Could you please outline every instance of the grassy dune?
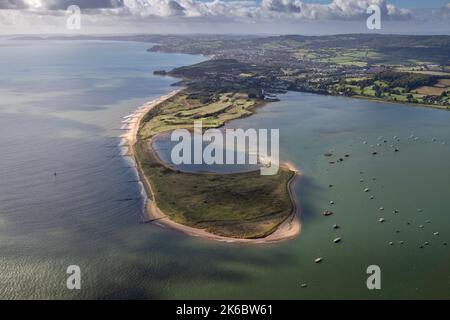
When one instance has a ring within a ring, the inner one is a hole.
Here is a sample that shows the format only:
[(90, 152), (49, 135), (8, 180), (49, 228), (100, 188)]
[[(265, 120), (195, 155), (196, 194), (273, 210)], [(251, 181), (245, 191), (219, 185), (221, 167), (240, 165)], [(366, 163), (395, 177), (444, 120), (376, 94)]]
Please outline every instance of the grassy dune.
[(278, 174), (271, 176), (262, 176), (259, 171), (232, 174), (190, 173), (175, 171), (160, 162), (151, 147), (150, 139), (157, 134), (179, 128), (191, 128), (194, 120), (200, 119), (204, 121), (206, 127), (219, 127), (229, 120), (249, 115), (256, 106), (262, 105), (263, 101), (248, 99), (246, 95), (238, 93), (228, 93), (220, 94), (208, 103), (204, 104), (186, 92), (182, 92), (159, 105), (146, 115), (142, 121), (135, 149), (136, 157), (151, 186), (154, 198), (159, 208), (174, 221), (192, 227), (202, 229), (214, 234), (233, 238), (252, 239), (265, 237), (274, 232), (280, 224), (292, 214), (293, 204), (289, 194), (288, 184), (295, 174), (286, 168), (280, 168)]
[(233, 174), (223, 174), (205, 173), (197, 174), (175, 171), (160, 164), (145, 141), (141, 141), (136, 145), (137, 155), (144, 173), (150, 182), (156, 202), (159, 208), (174, 221), (192, 227), (206, 230), (211, 233), (226, 237), (251, 239), (264, 237), (272, 233), (285, 219), (289, 217), (293, 208), (287, 188), (288, 181), (293, 177), (294, 173), (286, 169), (281, 169), (277, 175), (271, 176), (261, 176), (259, 171)]

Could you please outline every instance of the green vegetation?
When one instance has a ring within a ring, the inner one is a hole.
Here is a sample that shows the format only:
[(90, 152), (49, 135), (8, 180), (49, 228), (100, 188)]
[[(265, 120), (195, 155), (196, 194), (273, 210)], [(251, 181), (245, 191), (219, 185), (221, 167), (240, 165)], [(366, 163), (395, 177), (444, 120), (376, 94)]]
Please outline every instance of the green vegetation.
[(397, 87), (403, 87), (407, 90), (415, 89), (422, 86), (428, 85), (432, 86), (438, 82), (437, 78), (433, 76), (423, 74), (405, 73), (401, 73), (389, 71), (385, 71), (387, 72), (382, 72), (376, 75), (374, 78), (375, 81), (384, 81), (386, 84), (386, 86)]
[(274, 93), (283, 93), (289, 90), (328, 94), (363, 97), (401, 103), (414, 103), (441, 108), (450, 108), (448, 96), (448, 86), (439, 85), (440, 80), (450, 79), (450, 36), (419, 36), (351, 34), (330, 36), (310, 37), (293, 35), (273, 37), (222, 37), (209, 38), (201, 37), (201, 41), (181, 39), (177, 39), (176, 43), (165, 43), (150, 50), (158, 51), (183, 52), (208, 54), (214, 56), (212, 60), (195, 65), (172, 70), (169, 74), (184, 78), (183, 83), (190, 87), (205, 88), (215, 92), (237, 91), (246, 92), (255, 91), (259, 95)]
[(293, 177), (294, 173), (286, 169), (280, 169), (278, 175), (268, 176), (261, 176), (258, 171), (234, 174), (220, 174), (208, 173), (194, 174), (175, 171), (160, 164), (145, 142), (141, 140), (136, 146), (137, 156), (145, 174), (151, 184), (155, 199), (160, 209), (174, 221), (192, 227), (206, 230), (211, 233), (226, 237), (252, 239), (264, 237), (274, 232), (281, 223), (291, 215), (293, 207), (287, 188), (288, 181)]
[(408, 72), (388, 71), (378, 73), (374, 77), (349, 78), (331, 87), (332, 93), (340, 93), (348, 96), (369, 97), (367, 98), (403, 103), (416, 103), (426, 105), (431, 105), (437, 108), (450, 108), (449, 100), (450, 84), (450, 79), (442, 79), (433, 75)]
[(320, 56), (321, 58), (317, 61), (331, 64), (335, 64), (339, 66), (344, 66), (366, 67), (369, 63), (382, 62), (383, 60), (383, 55), (373, 50), (365, 49), (350, 49), (332, 48), (334, 49), (321, 50)]
[(242, 117), (251, 115), (256, 107), (260, 106), (265, 103), (264, 100), (249, 98), (247, 93), (234, 92), (218, 93), (203, 91), (191, 91), (193, 90), (180, 93), (169, 99), (157, 106), (144, 117), (143, 122), (144, 124), (139, 133), (141, 139), (146, 139), (150, 138), (156, 134), (177, 129), (185, 128), (189, 129), (193, 128), (194, 121), (202, 121), (203, 128), (216, 128), (222, 126), (225, 122)]
[(292, 214), (293, 206), (287, 186), (294, 173), (282, 167), (275, 176), (262, 176), (259, 171), (231, 174), (197, 173), (189, 173), (177, 171), (160, 162), (149, 145), (151, 140), (156, 134), (182, 128), (192, 129), (194, 120), (202, 120), (204, 128), (219, 127), (227, 121), (252, 114), (254, 108), (263, 104), (264, 100), (249, 98), (248, 93), (236, 92), (217, 93), (206, 91), (185, 90), (155, 107), (143, 118), (138, 135), (139, 139), (135, 147), (136, 157), (142, 168), (144, 174), (150, 183), (158, 207), (174, 221), (191, 227), (204, 229), (211, 233), (226, 237), (251, 239), (264, 237), (274, 232), (279, 225)]

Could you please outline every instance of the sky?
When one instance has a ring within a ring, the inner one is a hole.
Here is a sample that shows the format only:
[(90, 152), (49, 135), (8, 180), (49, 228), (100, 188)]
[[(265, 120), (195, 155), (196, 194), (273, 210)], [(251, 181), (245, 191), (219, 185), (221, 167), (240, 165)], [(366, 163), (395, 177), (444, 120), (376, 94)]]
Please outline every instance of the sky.
[[(396, 6), (406, 8), (437, 8), (446, 6), (449, 2), (448, 0), (393, 0), (388, 2)], [(307, 3), (317, 3), (326, 4), (332, 2), (328, 0), (308, 0), (304, 2)]]
[[(0, 34), (100, 34), (137, 33), (235, 33), (258, 34), (303, 34), (307, 35), (347, 33), (363, 33), (367, 32), (413, 34), (450, 34), (450, 0), (0, 0)], [(372, 30), (368, 28), (366, 22), (369, 16), (366, 8), (375, 4), (381, 11), (381, 30)], [(70, 5), (77, 5), (80, 9), (80, 28), (77, 27), (78, 16), (66, 10)], [(71, 27), (67, 27), (68, 18), (72, 22)]]

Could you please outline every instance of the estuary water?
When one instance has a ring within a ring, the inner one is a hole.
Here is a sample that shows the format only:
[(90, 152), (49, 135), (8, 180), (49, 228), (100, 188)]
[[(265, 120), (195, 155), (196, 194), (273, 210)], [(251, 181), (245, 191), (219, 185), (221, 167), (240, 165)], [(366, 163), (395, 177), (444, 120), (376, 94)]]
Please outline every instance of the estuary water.
[[(446, 243), (450, 242), (450, 200), (448, 188), (450, 181), (450, 113), (438, 110), (300, 93), (280, 95), (281, 100), (259, 109), (255, 116), (230, 122), (226, 128), (280, 128), (280, 158), (293, 162), (304, 173), (296, 187), (301, 207), (302, 234), (295, 240), (279, 244), (252, 246), (212, 242), (186, 236), (156, 225), (143, 224), (141, 188), (137, 182), (135, 173), (118, 146), (123, 118), (143, 103), (171, 91), (174, 78), (153, 76), (152, 71), (201, 62), (203, 57), (145, 52), (149, 44), (128, 42), (72, 41), (2, 41), (0, 45), (0, 148), (0, 298), (62, 298), (66, 299), (93, 298), (296, 298), (301, 299), (316, 298), (344, 299), (349, 298), (450, 298), (450, 248)], [(66, 270), (69, 265), (81, 266), (82, 289), (73, 291), (66, 289)], [(382, 290), (369, 291), (366, 285), (368, 265), (377, 265), (381, 268)], [(326, 208), (336, 213), (328, 218), (321, 215)], [(332, 243), (335, 237), (343, 238), (340, 244)], [(318, 256), (323, 258), (321, 265), (313, 262)]]

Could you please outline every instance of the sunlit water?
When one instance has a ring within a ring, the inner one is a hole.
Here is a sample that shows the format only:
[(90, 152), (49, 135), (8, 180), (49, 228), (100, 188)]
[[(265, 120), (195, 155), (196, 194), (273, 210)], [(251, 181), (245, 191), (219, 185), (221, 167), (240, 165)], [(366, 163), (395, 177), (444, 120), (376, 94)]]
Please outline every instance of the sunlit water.
[[(450, 180), (450, 112), (299, 93), (281, 95), (282, 101), (263, 107), (252, 117), (234, 121), (226, 127), (280, 128), (281, 158), (295, 163), (304, 173), (296, 188), (301, 204), (302, 234), (298, 239), (277, 245), (247, 246), (212, 242), (193, 238), (150, 224), (143, 224), (141, 191), (134, 172), (117, 146), (122, 118), (144, 102), (170, 92), (174, 78), (152, 76), (152, 71), (190, 64), (203, 60), (199, 57), (145, 52), (149, 45), (129, 42), (16, 42), (1, 41), (0, 46), (0, 146), (2, 150), (0, 164), (0, 298), (360, 298), (450, 298), (450, 249), (443, 244), (450, 241), (450, 199), (448, 191)], [(82, 269), (82, 291), (66, 290), (66, 268), (74, 263)], [(382, 269), (382, 291), (369, 291), (366, 286), (366, 267), (375, 264)], [(330, 217), (321, 216), (325, 208), (336, 212)], [(323, 264), (314, 264), (316, 257), (324, 257)], [(328, 164), (340, 157), (345, 158), (342, 163)], [(338, 245), (331, 241), (338, 236), (343, 240)], [(325, 152), (333, 152), (333, 158), (324, 157)], [(335, 222), (342, 227), (338, 230), (331, 229)]]

